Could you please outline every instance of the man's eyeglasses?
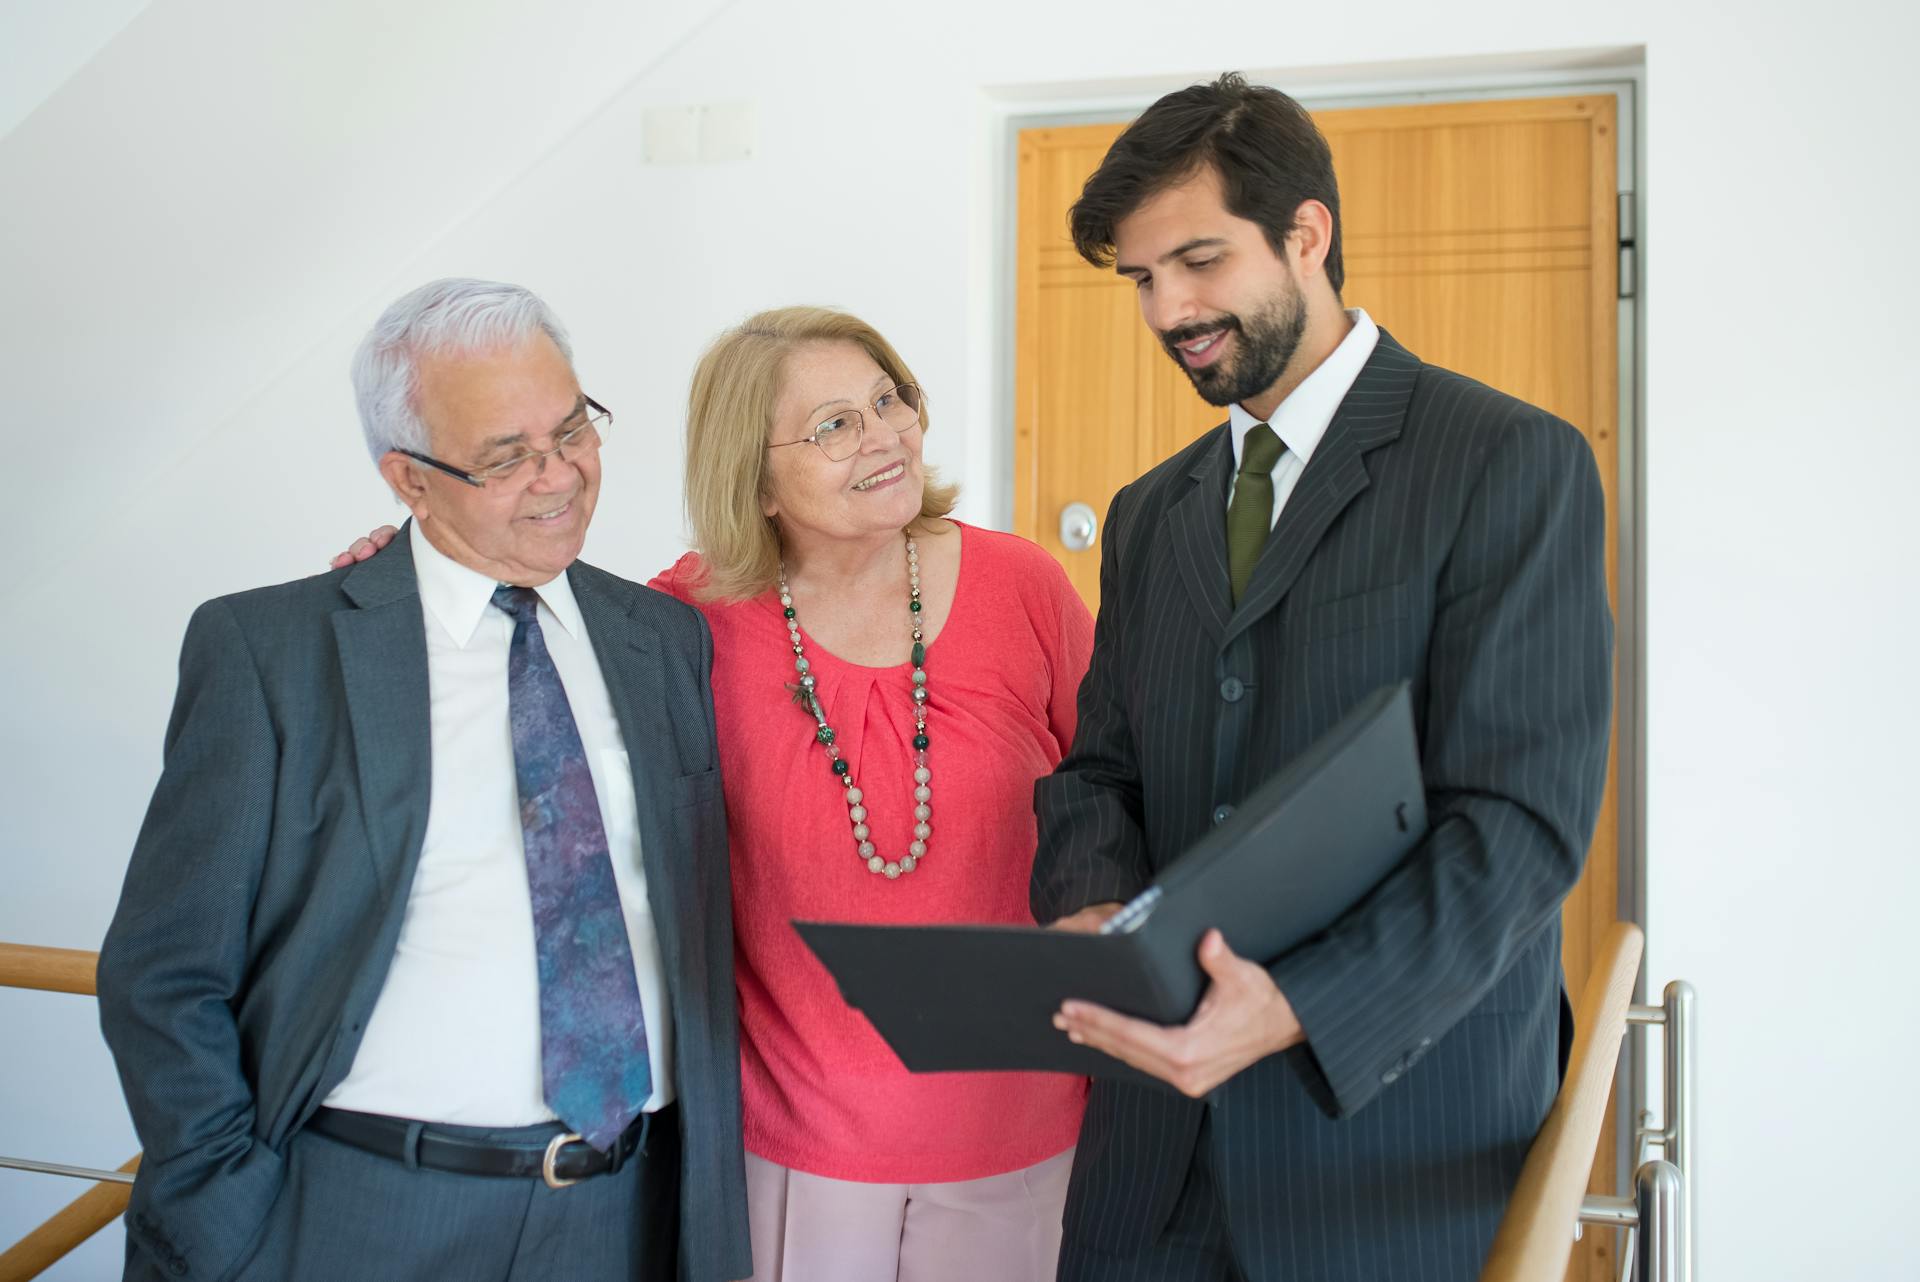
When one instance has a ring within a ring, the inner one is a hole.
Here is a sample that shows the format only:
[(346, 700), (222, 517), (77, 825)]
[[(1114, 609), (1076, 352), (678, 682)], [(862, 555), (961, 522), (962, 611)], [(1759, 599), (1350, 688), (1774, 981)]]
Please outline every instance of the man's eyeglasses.
[(498, 462), (470, 472), (419, 452), (400, 448), (397, 452), (476, 487), (492, 485), (497, 489), (516, 491), (529, 485), (543, 472), (546, 458), (557, 455), (564, 461), (570, 461), (599, 448), (612, 420), (612, 412), (583, 394), (580, 408), (555, 437), (552, 446), (545, 450), (524, 450)]
[[(815, 444), (829, 460), (843, 461), (853, 456), (861, 447), (866, 423), (865, 415), (860, 410), (846, 410), (817, 425), (813, 433), (807, 437), (768, 446), (774, 448), (805, 443)], [(902, 435), (918, 425), (923, 401), (921, 389), (913, 383), (902, 383), (881, 393), (869, 406), (880, 422)]]

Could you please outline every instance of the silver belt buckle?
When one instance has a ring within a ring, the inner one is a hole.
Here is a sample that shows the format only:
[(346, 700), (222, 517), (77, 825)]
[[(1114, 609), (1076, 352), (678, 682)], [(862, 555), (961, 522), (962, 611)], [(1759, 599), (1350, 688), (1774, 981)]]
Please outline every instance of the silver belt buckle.
[(555, 1164), (560, 1148), (567, 1143), (582, 1140), (582, 1135), (568, 1132), (554, 1135), (548, 1144), (542, 1161), (542, 1176), (547, 1186), (556, 1190), (578, 1183), (578, 1179), (567, 1179), (556, 1176)]

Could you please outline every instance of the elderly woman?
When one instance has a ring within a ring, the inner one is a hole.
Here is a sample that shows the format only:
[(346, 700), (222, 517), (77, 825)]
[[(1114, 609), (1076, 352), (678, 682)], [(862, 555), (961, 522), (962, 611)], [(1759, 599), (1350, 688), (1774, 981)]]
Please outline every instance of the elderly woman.
[(714, 692), (732, 848), (750, 1215), (758, 1280), (1051, 1279), (1084, 1083), (1050, 1075), (909, 1075), (798, 939), (790, 919), (908, 922), (1031, 922), (1026, 889), (1035, 840), (1031, 791), (1072, 740), (1076, 692), (1091, 652), (1091, 619), (1058, 565), (1034, 544), (946, 519), (956, 497), (923, 463), (927, 400), (893, 346), (858, 318), (817, 308), (764, 312), (719, 338), (698, 365), (690, 398), (686, 485), (696, 548), (653, 584), (702, 608), (715, 635)]
[(831, 309), (789, 308), (759, 314), (721, 336), (698, 364), (690, 399), (685, 487), (696, 547), (652, 584), (702, 609), (714, 635), (713, 689), (731, 844), (749, 1206), (756, 1282), (1021, 1282), (1053, 1278), (1064, 1196), (1085, 1093), (1082, 1079), (1044, 1074), (908, 1074), (790, 928), (790, 920), (1031, 923), (1026, 890), (1035, 841), (1031, 787), (1059, 761), (1074, 732), (1076, 691), (1090, 656), (1092, 620), (1056, 562), (1028, 541), (949, 520), (956, 496), (923, 462), (928, 400), (894, 347), (863, 321)]

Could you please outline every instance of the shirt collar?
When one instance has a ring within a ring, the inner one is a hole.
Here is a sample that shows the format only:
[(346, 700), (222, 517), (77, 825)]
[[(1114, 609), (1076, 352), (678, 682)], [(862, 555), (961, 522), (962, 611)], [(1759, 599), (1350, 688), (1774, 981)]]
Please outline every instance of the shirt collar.
[[(460, 649), (467, 647), (489, 609), (498, 581), (452, 559), (431, 544), (417, 521), (410, 523), (410, 539), (419, 591), (428, 613)], [(583, 620), (567, 574), (563, 573), (535, 590), (548, 612), (570, 637), (578, 638), (582, 632)]]
[[(1341, 404), (1376, 347), (1380, 331), (1363, 309), (1349, 309), (1346, 313), (1354, 325), (1339, 345), (1283, 401), (1268, 422), (1288, 450), (1298, 456), (1303, 466), (1308, 463)], [(1244, 439), (1252, 427), (1262, 422), (1236, 402), (1229, 407), (1229, 421), (1236, 472), (1243, 456)]]

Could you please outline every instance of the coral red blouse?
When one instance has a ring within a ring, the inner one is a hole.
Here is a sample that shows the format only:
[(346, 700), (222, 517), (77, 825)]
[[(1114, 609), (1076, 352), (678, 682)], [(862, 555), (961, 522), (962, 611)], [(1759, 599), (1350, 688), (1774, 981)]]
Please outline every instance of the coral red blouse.
[[(843, 793), (814, 734), (814, 722), (785, 689), (797, 676), (776, 591), (733, 604), (697, 601), (700, 559), (690, 552), (651, 584), (702, 609), (714, 633), (713, 691), (730, 836), (746, 1147), (764, 1159), (813, 1174), (866, 1182), (911, 1183), (965, 1180), (1021, 1169), (1056, 1155), (1075, 1143), (1084, 1105), (1084, 1079), (1054, 1074), (909, 1074), (862, 1016), (845, 1005), (832, 978), (791, 929), (790, 918), (893, 923), (1031, 923), (1027, 887), (1036, 840), (1032, 784), (1059, 761), (1074, 732), (1076, 692), (1091, 655), (1092, 619), (1057, 563), (1043, 549), (1015, 536), (963, 525), (958, 583), (951, 612), (926, 655), (932, 836), (920, 867), (894, 881), (871, 873), (857, 853)], [(822, 706), (863, 795), (876, 852), (892, 860), (906, 853), (913, 824), (911, 665), (874, 669), (841, 661), (807, 637), (800, 619)], [(904, 640), (907, 594), (904, 565), (900, 590)]]

